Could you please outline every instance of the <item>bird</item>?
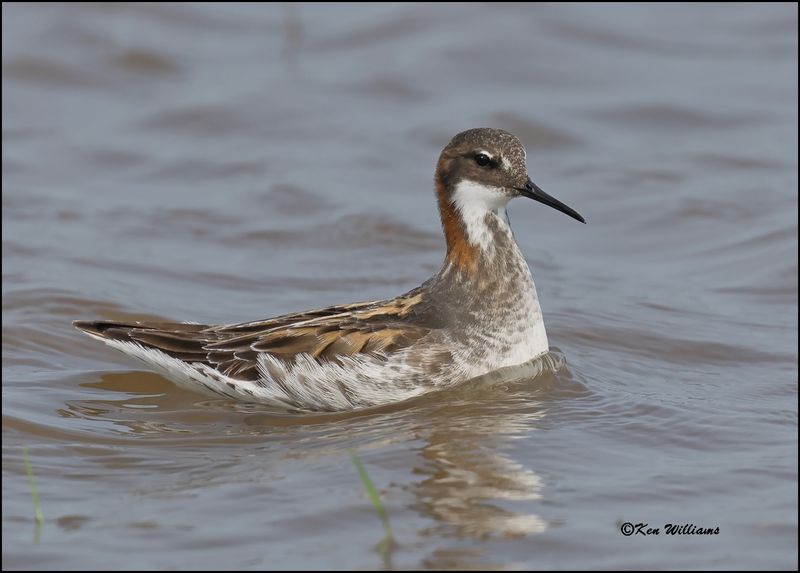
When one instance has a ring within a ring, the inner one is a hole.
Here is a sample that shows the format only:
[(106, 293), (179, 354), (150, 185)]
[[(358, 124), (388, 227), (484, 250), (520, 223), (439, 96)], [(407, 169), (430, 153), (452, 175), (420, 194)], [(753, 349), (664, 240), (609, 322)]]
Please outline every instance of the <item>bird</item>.
[(356, 410), (398, 402), (452, 386), (499, 369), (534, 360), (550, 352), (547, 335), (532, 274), (512, 231), (505, 206), (514, 198), (525, 197), (552, 207), (585, 224), (584, 217), (534, 184), (528, 174), (526, 149), (518, 138), (505, 130), (479, 127), (458, 133), (441, 151), (434, 173), (435, 192), (447, 251), (440, 270), (421, 285), (395, 298), (338, 305), (237, 324), (209, 325), (182, 322), (118, 321), (74, 321), (75, 328), (141, 361), (180, 387), (236, 400), (312, 412)]

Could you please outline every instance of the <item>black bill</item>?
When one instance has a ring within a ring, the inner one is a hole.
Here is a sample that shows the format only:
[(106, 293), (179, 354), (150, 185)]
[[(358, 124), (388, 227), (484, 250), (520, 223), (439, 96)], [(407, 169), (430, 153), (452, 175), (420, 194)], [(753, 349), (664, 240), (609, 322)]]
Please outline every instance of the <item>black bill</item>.
[(517, 188), (522, 196), (527, 197), (556, 209), (585, 224), (584, 218), (577, 212), (558, 200), (547, 194), (529, 179), (524, 188)]

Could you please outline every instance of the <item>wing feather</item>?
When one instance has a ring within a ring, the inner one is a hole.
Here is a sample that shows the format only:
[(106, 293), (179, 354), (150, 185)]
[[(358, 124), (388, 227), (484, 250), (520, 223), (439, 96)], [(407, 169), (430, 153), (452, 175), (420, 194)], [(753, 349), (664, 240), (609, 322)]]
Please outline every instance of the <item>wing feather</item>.
[(255, 380), (259, 378), (258, 353), (267, 353), (280, 360), (290, 361), (300, 354), (305, 354), (321, 361), (337, 361), (340, 357), (369, 353), (389, 353), (407, 347), (428, 333), (431, 329), (411, 323), (407, 318), (422, 299), (422, 293), (414, 292), (388, 301), (368, 302), (334, 306), (257, 321), (232, 325), (212, 326), (193, 324), (160, 322), (156, 323), (142, 322), (125, 323), (108, 321), (92, 322), (76, 322), (75, 326), (96, 337), (135, 342), (145, 347), (157, 349), (177, 359), (192, 363), (203, 363), (233, 378)]

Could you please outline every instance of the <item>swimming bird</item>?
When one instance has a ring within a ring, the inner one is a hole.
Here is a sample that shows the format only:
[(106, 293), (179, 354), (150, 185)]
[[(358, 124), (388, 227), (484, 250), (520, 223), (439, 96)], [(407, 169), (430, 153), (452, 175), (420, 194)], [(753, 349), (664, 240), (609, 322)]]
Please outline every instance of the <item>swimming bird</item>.
[(531, 271), (515, 240), (505, 209), (509, 200), (523, 196), (550, 206), (585, 224), (580, 214), (541, 190), (528, 176), (525, 148), (517, 137), (500, 129), (476, 128), (457, 134), (442, 151), (435, 169), (435, 191), (446, 243), (446, 255), (441, 269), (423, 284), (396, 298), (340, 305), (238, 324), (219, 325), (161, 322), (74, 321), (74, 325), (88, 335), (138, 359), (182, 387), (241, 400), (312, 411), (336, 411), (356, 409), (405, 400), (433, 390), (444, 388), (504, 367), (524, 363), (546, 354), (550, 348)]

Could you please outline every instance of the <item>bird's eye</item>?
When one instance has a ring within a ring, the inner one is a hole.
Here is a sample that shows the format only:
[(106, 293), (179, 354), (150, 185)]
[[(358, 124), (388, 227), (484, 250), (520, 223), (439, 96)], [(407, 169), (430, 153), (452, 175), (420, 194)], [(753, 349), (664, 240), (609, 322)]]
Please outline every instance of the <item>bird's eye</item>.
[(491, 160), (489, 156), (483, 153), (476, 154), (474, 159), (479, 166), (484, 167), (488, 166), (490, 164)]

